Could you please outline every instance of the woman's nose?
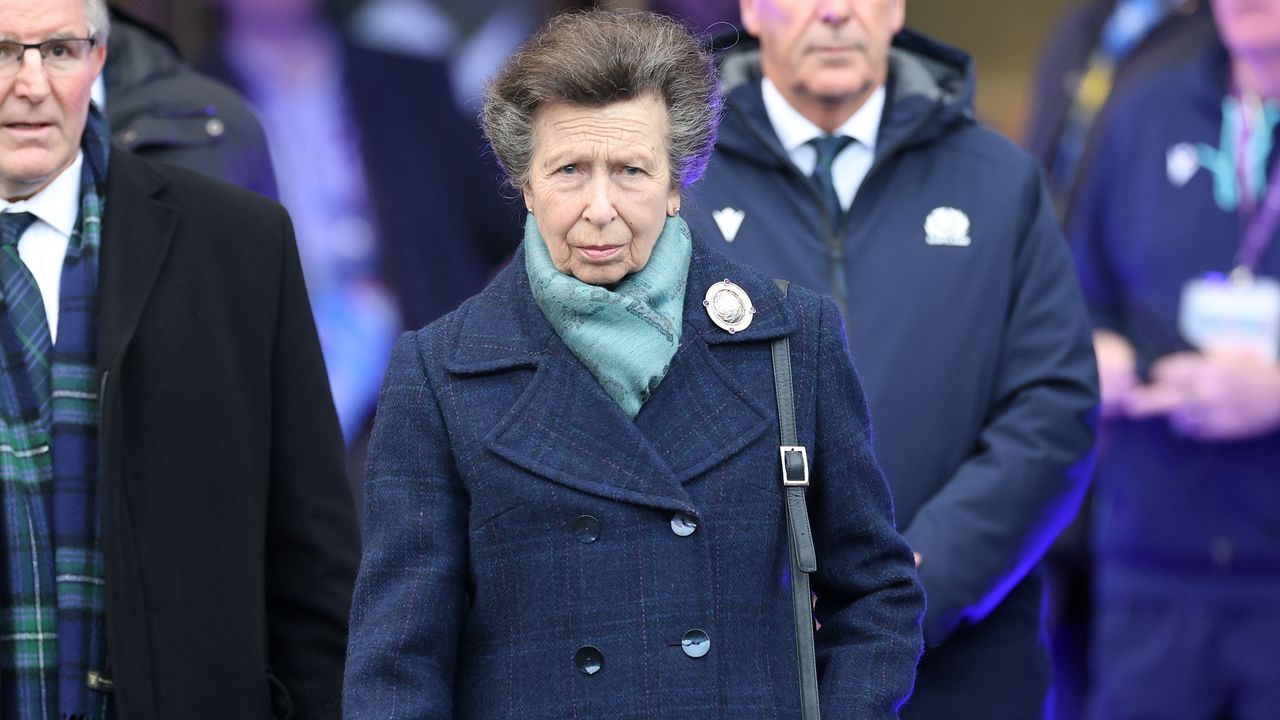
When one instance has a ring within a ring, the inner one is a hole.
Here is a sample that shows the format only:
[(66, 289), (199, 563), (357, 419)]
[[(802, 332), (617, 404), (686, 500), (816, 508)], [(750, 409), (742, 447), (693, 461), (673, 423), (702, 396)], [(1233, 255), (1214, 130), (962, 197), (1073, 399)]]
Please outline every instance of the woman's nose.
[(591, 183), (589, 200), (584, 215), (588, 221), (600, 227), (607, 225), (618, 215), (612, 199), (611, 186), (608, 176), (602, 177), (598, 175)]

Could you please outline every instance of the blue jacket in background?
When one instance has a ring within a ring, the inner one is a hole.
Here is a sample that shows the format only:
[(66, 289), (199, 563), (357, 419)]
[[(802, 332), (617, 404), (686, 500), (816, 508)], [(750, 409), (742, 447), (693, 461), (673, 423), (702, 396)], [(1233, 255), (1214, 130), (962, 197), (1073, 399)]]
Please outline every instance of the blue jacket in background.
[[(873, 422), (875, 448), (892, 490), (900, 529), (924, 559), (920, 575), (929, 602), (923, 631), (929, 644), (907, 717), (1035, 718), (1047, 692), (1047, 656), (1039, 640), (1040, 581), (1031, 571), (1078, 506), (1092, 466), (1097, 383), (1089, 325), (1064, 242), (1035, 162), (1005, 139), (973, 122), (971, 65), (966, 55), (905, 31), (894, 40), (886, 106), (873, 167), (837, 228), (825, 217), (817, 187), (790, 162), (770, 124), (762, 102), (757, 51), (741, 43), (723, 59), (728, 106), (708, 173), (683, 205), (691, 226), (730, 257), (817, 291), (834, 295), (846, 312), (848, 343), (865, 386)], [(970, 227), (950, 227), (952, 246), (926, 241), (925, 220), (937, 208), (959, 209)], [(746, 212), (735, 235), (723, 233), (712, 215), (726, 207)]]
[[(632, 421), (550, 327), (532, 298), (522, 250), (485, 291), (436, 323), (401, 339), (387, 375), (369, 451), (364, 554), (354, 600), (344, 695), (348, 720), (530, 720), (664, 718), (799, 718), (799, 688), (770, 341), (785, 334), (791, 342), (798, 437), (812, 452), (809, 506), (819, 567), (813, 579), (821, 628), (815, 639), (824, 719), (890, 720), (909, 691), (922, 642), (919, 620), (924, 604), (907, 545), (894, 529), (889, 492), (871, 451), (865, 402), (843, 346), (839, 315), (832, 303), (796, 287), (785, 300), (769, 278), (711, 252), (695, 238), (679, 348), (665, 377)], [(733, 335), (713, 325), (702, 303), (706, 288), (727, 277), (747, 291), (757, 310), (751, 326)], [(692, 630), (711, 638), (706, 655), (686, 652), (681, 641)], [(603, 665), (584, 665), (586, 647), (596, 648)]]
[[(1214, 42), (1201, 56), (1151, 76), (1116, 101), (1093, 166), (1083, 181), (1071, 222), (1071, 240), (1088, 305), (1096, 325), (1121, 333), (1135, 346), (1140, 375), (1159, 357), (1191, 349), (1177, 329), (1180, 298), (1185, 282), (1209, 272), (1226, 273), (1232, 269), (1244, 225), (1236, 212), (1221, 210), (1214, 198), (1214, 174), (1202, 163), (1180, 167), (1176, 158), (1216, 151), (1220, 146), (1224, 97), (1228, 94), (1229, 60), (1220, 42)], [(1121, 421), (1110, 427), (1099, 467), (1095, 535), (1101, 593), (1112, 595), (1219, 595), (1274, 604), (1280, 599), (1280, 431), (1247, 442), (1203, 443), (1175, 435), (1165, 420)], [(1273, 237), (1257, 274), (1280, 278), (1280, 238)], [(1278, 154), (1273, 151), (1268, 167), (1274, 168)]]

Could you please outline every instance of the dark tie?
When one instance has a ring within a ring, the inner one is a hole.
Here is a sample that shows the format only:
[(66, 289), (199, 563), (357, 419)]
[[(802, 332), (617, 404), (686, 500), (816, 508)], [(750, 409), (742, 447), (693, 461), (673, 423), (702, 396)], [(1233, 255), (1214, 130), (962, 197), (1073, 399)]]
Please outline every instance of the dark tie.
[(17, 245), (22, 235), (36, 219), (31, 213), (2, 213), (0, 217), (0, 292), (5, 312), (20, 345), (32, 388), (39, 403), (47, 403), (50, 397), (50, 373), (49, 362), (52, 346), (47, 317), (39, 287), (30, 271), (20, 258)]
[(852, 137), (842, 136), (822, 136), (809, 141), (817, 151), (817, 162), (813, 173), (811, 177), (819, 189), (826, 207), (833, 228), (837, 226), (841, 213), (841, 206), (833, 182), (832, 165), (837, 155), (851, 143), (855, 141)]

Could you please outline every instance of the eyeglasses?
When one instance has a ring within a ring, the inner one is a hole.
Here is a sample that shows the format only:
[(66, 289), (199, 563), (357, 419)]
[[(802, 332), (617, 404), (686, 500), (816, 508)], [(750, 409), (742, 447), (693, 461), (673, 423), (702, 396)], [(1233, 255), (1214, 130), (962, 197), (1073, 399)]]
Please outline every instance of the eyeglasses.
[(39, 43), (23, 43), (11, 41), (0, 41), (0, 78), (16, 75), (23, 62), (27, 50), (36, 49), (39, 53), (43, 67), (51, 73), (62, 73), (71, 72), (81, 67), (86, 60), (97, 41), (93, 38), (63, 38), (47, 40)]

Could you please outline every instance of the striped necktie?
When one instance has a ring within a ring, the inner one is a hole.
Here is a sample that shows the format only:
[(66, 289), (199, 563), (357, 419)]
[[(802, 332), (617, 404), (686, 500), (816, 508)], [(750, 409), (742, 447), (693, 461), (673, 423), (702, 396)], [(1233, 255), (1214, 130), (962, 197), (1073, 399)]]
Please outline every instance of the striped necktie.
[(44, 407), (49, 402), (51, 381), (50, 362), (52, 346), (47, 317), (39, 287), (30, 271), (20, 258), (17, 244), (23, 233), (37, 220), (33, 214), (25, 213), (0, 213), (0, 293), (5, 313), (17, 338), (36, 399)]
[(815, 138), (809, 141), (817, 151), (817, 162), (811, 178), (817, 186), (822, 197), (833, 228), (837, 227), (842, 210), (839, 198), (834, 187), (832, 165), (837, 155), (855, 140), (851, 137), (827, 135)]

